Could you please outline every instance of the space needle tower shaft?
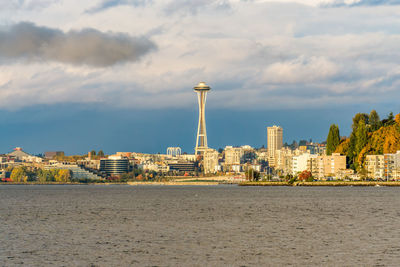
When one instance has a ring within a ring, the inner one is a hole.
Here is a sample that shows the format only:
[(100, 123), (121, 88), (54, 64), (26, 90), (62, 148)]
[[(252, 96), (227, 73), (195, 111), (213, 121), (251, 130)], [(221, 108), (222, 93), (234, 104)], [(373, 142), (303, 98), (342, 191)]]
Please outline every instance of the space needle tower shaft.
[(194, 86), (194, 91), (197, 92), (198, 97), (199, 111), (199, 117), (197, 134), (195, 152), (196, 155), (203, 154), (206, 149), (208, 148), (207, 139), (206, 127), (205, 116), (205, 108), (207, 92), (212, 89), (203, 82), (200, 82), (195, 88)]

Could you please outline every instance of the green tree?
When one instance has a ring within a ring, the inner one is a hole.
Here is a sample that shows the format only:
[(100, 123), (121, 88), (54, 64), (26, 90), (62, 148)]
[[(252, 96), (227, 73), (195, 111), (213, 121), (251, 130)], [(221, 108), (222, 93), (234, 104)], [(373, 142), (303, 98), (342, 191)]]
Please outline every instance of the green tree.
[(361, 151), (366, 145), (368, 141), (367, 131), (365, 122), (362, 120), (360, 120), (357, 128), (356, 135), (356, 142), (355, 151), (355, 155), (358, 156)]
[(57, 169), (57, 174), (55, 176), (55, 181), (58, 182), (69, 182), (71, 178), (71, 174), (70, 170), (64, 169), (59, 169), (58, 171)]
[(42, 183), (46, 182), (50, 182), (55, 181), (55, 177), (58, 173), (58, 170), (56, 169), (51, 169), (47, 170), (43, 169), (39, 169), (36, 174), (37, 176), (38, 181)]
[(394, 117), (393, 112), (390, 112), (387, 117), (386, 119), (382, 120), (382, 124), (385, 126), (388, 126), (394, 124)]
[(333, 124), (330, 127), (330, 128), (327, 139), (327, 155), (331, 155), (336, 149), (340, 142), (340, 135), (339, 128), (337, 125)]
[(246, 179), (250, 181), (258, 181), (260, 178), (260, 172), (257, 171), (251, 168), (249, 168), (245, 173)]
[(96, 151), (94, 150), (93, 149), (90, 153), (90, 155), (93, 156), (91, 157), (96, 156)]
[(365, 124), (368, 124), (369, 115), (365, 113), (357, 113), (353, 118), (352, 130), (354, 134), (357, 130), (357, 126), (358, 128), (359, 123), (361, 120), (364, 121)]
[(100, 157), (104, 157), (105, 155), (103, 151), (102, 150), (98, 150), (100, 151), (96, 154)]
[(377, 130), (381, 127), (381, 123), (380, 118), (376, 110), (372, 110), (369, 116), (369, 122), (370, 128), (372, 132)]
[(47, 178), (48, 172), (47, 170), (39, 169), (37, 172), (37, 176), (38, 182), (42, 183), (47, 182)]
[(28, 180), (28, 176), (26, 167), (22, 166), (23, 167), (17, 167), (12, 170), (11, 175), (10, 177), (11, 181), (16, 182), (27, 182)]

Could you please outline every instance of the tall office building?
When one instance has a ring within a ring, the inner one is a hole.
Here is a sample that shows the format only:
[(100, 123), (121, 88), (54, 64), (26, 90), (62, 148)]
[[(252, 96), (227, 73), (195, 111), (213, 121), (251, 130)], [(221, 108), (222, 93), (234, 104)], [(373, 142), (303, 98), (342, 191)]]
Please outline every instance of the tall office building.
[(283, 145), (283, 129), (279, 126), (275, 126), (275, 125), (271, 127), (267, 127), (267, 146), (268, 150), (269, 164), (272, 168), (276, 166), (276, 150), (282, 149)]

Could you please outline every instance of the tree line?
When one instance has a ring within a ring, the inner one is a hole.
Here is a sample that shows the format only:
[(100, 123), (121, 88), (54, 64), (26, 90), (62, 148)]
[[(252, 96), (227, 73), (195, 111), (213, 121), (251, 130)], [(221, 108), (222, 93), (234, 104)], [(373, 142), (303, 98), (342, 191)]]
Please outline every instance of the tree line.
[(400, 140), (400, 114), (396, 115), (396, 119), (391, 111), (386, 118), (381, 120), (376, 110), (372, 110), (370, 114), (362, 113), (358, 113), (353, 117), (352, 124), (352, 131), (349, 137), (340, 137), (339, 127), (335, 124), (331, 124), (327, 138), (327, 151), (326, 149), (327, 155), (331, 155), (334, 152), (343, 154), (347, 156), (348, 164), (349, 167), (355, 170), (359, 170), (363, 168), (364, 159), (367, 154), (374, 154), (393, 153), (400, 148), (398, 140)]
[(66, 169), (48, 169), (50, 170), (42, 169), (32, 169), (25, 166), (19, 166), (13, 168), (11, 172), (10, 179), (13, 182), (21, 183), (32, 182), (46, 183), (47, 182), (58, 182), (62, 183), (71, 182), (72, 174), (70, 170)]

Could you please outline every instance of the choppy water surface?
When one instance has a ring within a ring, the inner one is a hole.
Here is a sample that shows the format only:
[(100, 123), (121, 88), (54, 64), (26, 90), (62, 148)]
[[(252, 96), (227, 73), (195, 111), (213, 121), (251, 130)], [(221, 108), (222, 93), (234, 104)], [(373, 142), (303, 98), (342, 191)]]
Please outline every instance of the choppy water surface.
[(333, 188), (324, 187), (314, 188), (296, 187), (172, 186), (0, 186), (0, 266), (28, 265), (33, 266), (126, 266), (130, 265), (145, 266), (212, 266), (319, 265), (353, 266), (358, 265), (378, 266), (383, 265), (394, 266), (400, 264), (400, 188), (357, 188), (353, 187)]

